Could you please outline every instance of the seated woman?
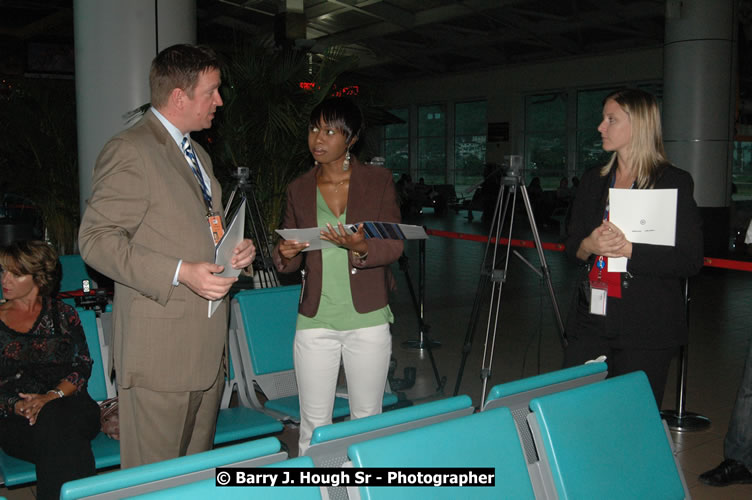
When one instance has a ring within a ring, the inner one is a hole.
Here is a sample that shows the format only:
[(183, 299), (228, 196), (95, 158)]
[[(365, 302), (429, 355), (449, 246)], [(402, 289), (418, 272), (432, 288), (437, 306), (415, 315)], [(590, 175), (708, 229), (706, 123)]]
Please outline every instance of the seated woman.
[(0, 307), (0, 448), (9, 455), (35, 463), (37, 474), (37, 499), (57, 499), (63, 482), (95, 474), (95, 466), (90, 441), (97, 435), (100, 425), (100, 409), (87, 393), (87, 381), (91, 372), (92, 364), (82, 326), (74, 308), (51, 297), (59, 282), (60, 270), (56, 252), (42, 241), (19, 241), (0, 249), (0, 272), (4, 302)]

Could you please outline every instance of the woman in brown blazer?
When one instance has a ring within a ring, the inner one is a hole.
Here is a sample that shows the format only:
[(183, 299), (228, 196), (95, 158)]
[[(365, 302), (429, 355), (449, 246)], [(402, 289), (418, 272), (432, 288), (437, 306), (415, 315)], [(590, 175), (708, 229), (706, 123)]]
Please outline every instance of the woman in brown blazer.
[(315, 160), (314, 168), (291, 183), (288, 190), (283, 228), (322, 227), (321, 238), (335, 244), (333, 248), (304, 252), (309, 243), (281, 239), (274, 252), (275, 263), (279, 272), (295, 272), (303, 265), (303, 287), (294, 346), (294, 356), (301, 411), (299, 450), (301, 456), (308, 447), (315, 427), (331, 423), (340, 359), (344, 363), (352, 419), (380, 413), (391, 351), (391, 337), (389, 327), (394, 318), (388, 305), (388, 292), (394, 282), (388, 266), (399, 258), (403, 249), (403, 241), (387, 239), (366, 239), (362, 225), (354, 232), (347, 230), (344, 225), (367, 221), (400, 222), (400, 214), (391, 172), (383, 168), (362, 164), (349, 152), (363, 130), (363, 117), (357, 106), (347, 98), (324, 100), (311, 114), (308, 138), (309, 149)]

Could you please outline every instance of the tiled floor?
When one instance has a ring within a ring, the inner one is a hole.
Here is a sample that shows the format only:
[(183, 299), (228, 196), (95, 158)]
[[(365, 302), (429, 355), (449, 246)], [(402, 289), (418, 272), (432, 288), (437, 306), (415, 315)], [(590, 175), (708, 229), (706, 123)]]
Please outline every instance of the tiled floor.
[[(698, 474), (718, 464), (722, 459), (722, 445), (752, 329), (752, 274), (707, 268), (691, 282), (691, 341), (689, 349), (687, 410), (700, 413), (712, 419), (712, 425), (704, 431), (673, 434), (687, 482), (695, 499), (752, 499), (752, 485), (717, 488), (702, 485), (697, 480)], [(476, 406), (480, 404), (482, 392), (481, 372), (486, 333), (486, 313), (481, 314), (475, 334), (468, 338), (467, 332), (477, 288), (485, 244), (433, 237), (427, 241), (425, 308), (424, 312), (430, 338), (442, 344), (433, 351), (436, 373), (427, 352), (404, 347), (403, 342), (419, 338), (417, 319), (408, 290), (405, 273), (394, 266), (399, 289), (391, 304), (395, 315), (393, 353), (397, 363), (394, 377), (405, 378), (405, 368), (414, 368), (417, 374), (415, 384), (403, 392), (410, 401), (419, 402), (453, 394), (463, 358), (463, 345), (469, 349), (458, 392), (470, 396)], [(557, 369), (561, 366), (562, 351), (545, 282), (513, 255), (502, 292), (501, 317), (497, 324), (491, 372), (486, 386)], [(547, 251), (545, 255), (559, 307), (565, 317), (573, 290), (574, 270), (561, 252)], [(485, 235), (489, 229), (479, 221), (480, 213), (470, 223), (463, 214), (438, 217), (429, 211), (410, 222), (430, 228)], [(414, 287), (418, 287), (418, 243), (407, 244), (408, 268)], [(667, 386), (663, 409), (675, 409), (676, 379), (674, 366)], [(33, 487), (10, 490), (0, 488), (0, 495), (13, 499), (33, 499)], [(297, 430), (289, 427), (280, 438), (289, 446), (291, 455), (296, 453)], [(543, 242), (559, 242), (558, 226), (540, 228)], [(514, 226), (520, 228), (519, 238), (530, 237), (523, 216), (518, 216)], [(537, 252), (524, 248), (520, 253), (537, 266)], [(488, 294), (482, 293), (481, 297), (488, 303)]]

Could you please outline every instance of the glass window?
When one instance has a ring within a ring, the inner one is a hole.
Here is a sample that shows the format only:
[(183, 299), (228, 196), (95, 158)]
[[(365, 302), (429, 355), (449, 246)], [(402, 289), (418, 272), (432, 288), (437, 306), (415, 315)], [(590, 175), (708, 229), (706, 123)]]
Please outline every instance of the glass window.
[(428, 105), (418, 107), (418, 178), (424, 177), (425, 184), (446, 184), (446, 116), (443, 105)]
[(752, 142), (747, 142), (735, 141), (733, 149), (732, 182), (732, 200), (747, 200), (752, 199)]
[(455, 169), (450, 179), (455, 185), (456, 192), (460, 193), (482, 181), (484, 165), (486, 160), (487, 122), (486, 112), (488, 103), (484, 100), (471, 102), (455, 104), (455, 146), (454, 150), (455, 160), (454, 165)]
[(559, 185), (560, 177), (567, 177), (567, 98), (565, 92), (529, 96), (525, 97), (525, 154), (526, 182), (530, 182), (535, 177), (539, 177), (544, 190), (555, 190)]
[(390, 109), (389, 112), (404, 121), (404, 123), (386, 125), (384, 132), (384, 144), (385, 166), (391, 170), (397, 178), (404, 173), (409, 173), (409, 110), (406, 108)]
[(577, 96), (577, 148), (576, 175), (581, 176), (583, 172), (593, 167), (602, 166), (609, 161), (611, 153), (603, 151), (601, 138), (597, 128), (602, 120), (603, 99), (615, 89), (599, 89), (595, 90), (578, 91)]

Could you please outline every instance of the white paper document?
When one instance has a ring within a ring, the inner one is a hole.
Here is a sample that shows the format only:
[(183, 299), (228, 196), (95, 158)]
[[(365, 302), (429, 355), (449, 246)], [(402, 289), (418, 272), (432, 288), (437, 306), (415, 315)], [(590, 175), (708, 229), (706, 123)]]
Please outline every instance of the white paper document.
[[(344, 225), (347, 230), (355, 232), (360, 224), (364, 224), (364, 229), (367, 239), (427, 239), (428, 237), (423, 227), (414, 225), (368, 221), (363, 223), (349, 224)], [(275, 231), (283, 238), (287, 240), (292, 240), (300, 242), (307, 242), (310, 244), (303, 251), (319, 250), (325, 248), (331, 248), (336, 246), (328, 241), (320, 238), (321, 232), (327, 230), (324, 228), (312, 227), (314, 228), (292, 229), (279, 229)]]
[[(669, 246), (675, 246), (677, 201), (677, 189), (609, 189), (609, 220), (619, 228), (630, 242)], [(608, 258), (608, 272), (627, 272), (627, 258)]]
[[(234, 216), (226, 228), (222, 238), (215, 248), (215, 264), (224, 266), (224, 270), (220, 273), (214, 275), (224, 277), (237, 277), (241, 271), (240, 269), (234, 269), (231, 264), (234, 248), (243, 240), (244, 234), (244, 230), (246, 203), (244, 198), (235, 212)], [(222, 300), (209, 301), (208, 310), (208, 317), (212, 317), (213, 314), (219, 306)]]

